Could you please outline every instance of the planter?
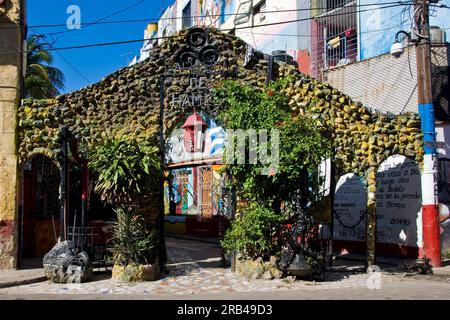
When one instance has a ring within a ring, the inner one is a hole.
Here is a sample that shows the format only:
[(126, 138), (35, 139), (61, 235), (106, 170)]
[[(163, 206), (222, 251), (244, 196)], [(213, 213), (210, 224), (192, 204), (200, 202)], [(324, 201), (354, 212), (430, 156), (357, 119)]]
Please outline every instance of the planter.
[(160, 271), (158, 263), (151, 265), (130, 264), (125, 266), (116, 264), (113, 266), (112, 275), (112, 279), (122, 282), (132, 282), (151, 281), (155, 281), (160, 279)]
[(273, 256), (270, 259), (270, 261), (263, 261), (261, 257), (255, 260), (247, 259), (240, 256), (237, 256), (235, 260), (235, 271), (236, 273), (249, 279), (264, 279), (268, 280), (273, 279), (280, 279), (283, 275), (282, 271), (278, 267), (277, 258)]

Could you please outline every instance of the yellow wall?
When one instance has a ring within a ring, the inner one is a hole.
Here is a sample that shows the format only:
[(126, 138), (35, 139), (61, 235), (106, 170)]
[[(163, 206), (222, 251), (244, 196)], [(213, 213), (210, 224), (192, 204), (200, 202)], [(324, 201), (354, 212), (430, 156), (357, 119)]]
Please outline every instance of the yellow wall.
[[(9, 269), (17, 267), (18, 230), (17, 189), (17, 161), (15, 137), (16, 127), (16, 111), (21, 97), (20, 90), (22, 67), (22, 53), (9, 53), (0, 55), (0, 269)], [(5, 29), (20, 23), (21, 19), (19, 0), (12, 0), (0, 6), (0, 28), (5, 30), (0, 31), (0, 51), (18, 51), (22, 50), (22, 33), (20, 28)]]

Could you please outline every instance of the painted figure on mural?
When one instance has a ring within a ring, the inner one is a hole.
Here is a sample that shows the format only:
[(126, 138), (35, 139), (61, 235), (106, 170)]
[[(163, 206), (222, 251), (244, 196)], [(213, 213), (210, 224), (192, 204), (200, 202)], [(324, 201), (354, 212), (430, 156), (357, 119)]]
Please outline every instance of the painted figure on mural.
[(206, 27), (216, 27), (216, 28), (220, 27), (221, 17), (221, 0), (199, 0), (200, 17), (198, 19), (198, 25)]

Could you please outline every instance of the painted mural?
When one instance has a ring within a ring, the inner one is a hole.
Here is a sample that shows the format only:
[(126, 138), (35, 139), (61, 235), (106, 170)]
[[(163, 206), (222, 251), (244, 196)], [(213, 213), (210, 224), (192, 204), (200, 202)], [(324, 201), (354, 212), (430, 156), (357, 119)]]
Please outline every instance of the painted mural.
[(222, 207), (221, 191), (223, 183), (222, 176), (219, 171), (221, 166), (217, 165), (214, 166), (203, 166), (175, 169), (170, 169), (167, 173), (164, 191), (165, 197), (165, 211), (166, 215), (179, 216), (200, 216), (203, 218), (210, 218), (219, 214)]
[[(177, 2), (174, 3), (174, 4), (168, 7), (158, 22), (158, 37), (165, 37), (173, 35), (177, 30), (177, 18), (176, 20), (177, 12)], [(163, 38), (159, 41), (162, 42)]]
[(217, 124), (215, 120), (205, 114), (200, 113), (207, 125), (207, 129), (204, 134), (204, 147), (203, 152), (194, 152), (192, 153), (187, 151), (184, 146), (184, 133), (181, 127), (175, 129), (168, 139), (166, 146), (167, 150), (166, 159), (166, 163), (178, 163), (204, 159), (221, 158), (223, 154), (226, 132), (221, 126)]
[(234, 18), (234, 16), (231, 16), (235, 13), (236, 7), (236, 1), (234, 0), (223, 0), (222, 20), (222, 23), (225, 23), (230, 17)]
[(196, 193), (195, 195), (193, 168), (183, 168), (179, 169), (170, 170), (169, 177), (170, 181), (171, 182), (167, 184), (166, 191), (169, 201), (169, 214), (180, 215), (198, 215), (198, 210), (194, 203), (194, 198), (196, 198)]
[(185, 130), (188, 128), (181, 126), (174, 130), (167, 140), (166, 147), (166, 162), (169, 167), (166, 177), (164, 193), (165, 193), (165, 203), (166, 207), (165, 212), (169, 220), (176, 216), (181, 217), (197, 216), (203, 219), (209, 219), (219, 214), (222, 207), (222, 201), (221, 192), (223, 184), (223, 178), (220, 172), (226, 132), (214, 119), (203, 113), (194, 114), (199, 115), (206, 125), (205, 130), (202, 136), (203, 140), (201, 151), (195, 152), (191, 149), (187, 149), (185, 141), (186, 137)]
[[(360, 60), (368, 59), (389, 52), (393, 42), (396, 33), (401, 30), (410, 31), (411, 27), (411, 17), (413, 9), (412, 5), (396, 6), (392, 6), (386, 5), (385, 8), (379, 9), (380, 5), (386, 2), (391, 2), (388, 0), (377, 1), (376, 6), (368, 6), (375, 3), (371, 0), (359, 0), (360, 4), (366, 6), (365, 10), (360, 12)], [(438, 26), (444, 29), (450, 28), (450, 19), (448, 19), (448, 10), (439, 8), (430, 8), (430, 26)], [(443, 0), (439, 2), (450, 7), (450, 0)]]
[(222, 20), (221, 14), (222, 0), (198, 0), (198, 8), (199, 16), (197, 19), (197, 26), (212, 27), (219, 28), (221, 24)]
[(338, 240), (357, 241), (364, 241), (366, 233), (367, 199), (367, 190), (364, 185), (362, 179), (358, 176), (352, 173), (348, 173), (340, 177), (337, 183), (336, 188), (334, 206), (334, 238)]

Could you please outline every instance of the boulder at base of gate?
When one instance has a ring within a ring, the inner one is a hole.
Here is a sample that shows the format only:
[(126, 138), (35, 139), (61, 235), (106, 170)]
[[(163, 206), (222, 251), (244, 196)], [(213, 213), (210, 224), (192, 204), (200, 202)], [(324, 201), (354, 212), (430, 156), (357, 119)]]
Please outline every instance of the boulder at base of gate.
[(77, 283), (86, 282), (92, 274), (92, 268), (90, 260), (86, 252), (82, 251), (80, 252), (73, 241), (65, 241), (58, 243), (44, 256), (43, 261), (44, 271), (47, 278), (55, 283)]

